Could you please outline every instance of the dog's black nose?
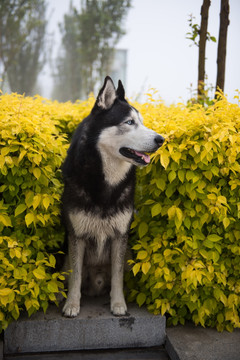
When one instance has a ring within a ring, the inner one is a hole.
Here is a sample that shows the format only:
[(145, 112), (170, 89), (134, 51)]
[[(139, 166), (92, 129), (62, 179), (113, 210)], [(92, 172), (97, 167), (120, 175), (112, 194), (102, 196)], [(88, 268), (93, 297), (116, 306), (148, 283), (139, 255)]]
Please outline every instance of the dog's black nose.
[(156, 144), (157, 142), (158, 147), (161, 147), (163, 144), (165, 140), (161, 135), (157, 135), (154, 140), (155, 140)]

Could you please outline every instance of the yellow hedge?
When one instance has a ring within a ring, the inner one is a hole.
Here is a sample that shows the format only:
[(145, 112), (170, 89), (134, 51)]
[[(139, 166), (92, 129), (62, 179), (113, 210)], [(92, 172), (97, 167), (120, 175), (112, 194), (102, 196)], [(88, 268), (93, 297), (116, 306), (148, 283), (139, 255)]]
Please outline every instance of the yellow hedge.
[(56, 301), (55, 292), (63, 289), (63, 276), (58, 273), (52, 273), (55, 266), (55, 257), (48, 252), (49, 248), (57, 247), (62, 239), (62, 230), (60, 224), (60, 201), (62, 186), (60, 167), (65, 156), (68, 144), (67, 137), (77, 125), (81, 119), (87, 115), (93, 103), (93, 97), (83, 103), (76, 104), (51, 102), (38, 96), (34, 98), (26, 97), (16, 94), (0, 96), (0, 331), (5, 328), (12, 319), (17, 319), (21, 310), (27, 310), (29, 315), (41, 308), (46, 310), (49, 300)]
[[(131, 243), (133, 248), (132, 272), (126, 275), (126, 282), (130, 290), (129, 300), (136, 300), (139, 305), (146, 304), (151, 312), (171, 315), (168, 320), (174, 324), (190, 319), (203, 325), (215, 326), (219, 329), (239, 327), (240, 285), (240, 159), (240, 141), (239, 137), (240, 119), (239, 105), (230, 104), (224, 96), (207, 109), (199, 105), (187, 106), (180, 104), (167, 107), (160, 101), (155, 101), (149, 94), (149, 100), (144, 104), (134, 103), (144, 117), (146, 125), (163, 135), (167, 142), (154, 156), (151, 164), (138, 172), (136, 195), (136, 214), (132, 227)], [(5, 329), (10, 320), (18, 318), (20, 311), (27, 310), (29, 315), (41, 308), (46, 310), (49, 300), (56, 301), (54, 293), (63, 289), (61, 274), (54, 272), (55, 258), (48, 249), (56, 247), (62, 240), (59, 211), (62, 186), (60, 166), (65, 156), (71, 135), (76, 126), (90, 111), (94, 102), (93, 96), (83, 102), (59, 104), (40, 97), (31, 98), (15, 94), (0, 96), (0, 327)]]
[(206, 109), (198, 104), (188, 107), (182, 104), (166, 107), (163, 103), (150, 101), (142, 105), (136, 104), (145, 119), (145, 124), (166, 137), (165, 145), (153, 156), (151, 164), (138, 172), (138, 182), (136, 200), (137, 214), (132, 225), (133, 231), (132, 241), (135, 257), (132, 262), (135, 279), (128, 274), (126, 279), (130, 292), (130, 300), (135, 299), (140, 306), (145, 303), (153, 313), (170, 314), (169, 324), (184, 323), (185, 319), (190, 319), (203, 326), (216, 326), (219, 331), (226, 329), (231, 330), (235, 327), (240, 327), (239, 315), (240, 307), (240, 136), (240, 105), (229, 103), (225, 97), (219, 94), (219, 100)]

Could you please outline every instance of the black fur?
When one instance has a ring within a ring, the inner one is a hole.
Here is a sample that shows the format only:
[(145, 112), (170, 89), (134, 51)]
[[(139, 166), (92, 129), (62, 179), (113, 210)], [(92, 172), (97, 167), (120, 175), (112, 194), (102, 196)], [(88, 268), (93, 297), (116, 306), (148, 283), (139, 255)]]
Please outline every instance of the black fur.
[[(131, 107), (125, 100), (121, 100), (117, 97), (113, 107), (107, 110), (103, 110), (95, 105), (90, 115), (82, 121), (74, 133), (70, 147), (65, 161), (62, 167), (63, 178), (65, 187), (62, 197), (62, 212), (64, 224), (68, 229), (68, 214), (69, 210), (77, 209), (92, 213), (96, 212), (104, 218), (117, 212), (133, 206), (135, 182), (135, 167), (133, 164), (128, 173), (120, 183), (114, 186), (110, 185), (105, 181), (100, 154), (96, 146), (97, 140), (101, 131), (105, 128), (118, 124), (120, 118), (126, 117)], [(129, 188), (128, 196), (124, 198), (121, 196), (125, 188)]]

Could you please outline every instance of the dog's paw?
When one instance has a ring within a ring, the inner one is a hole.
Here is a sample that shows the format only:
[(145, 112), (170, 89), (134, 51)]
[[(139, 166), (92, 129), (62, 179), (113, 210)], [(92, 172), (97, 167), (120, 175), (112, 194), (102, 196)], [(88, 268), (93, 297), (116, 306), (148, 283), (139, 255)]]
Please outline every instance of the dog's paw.
[(119, 316), (126, 315), (127, 311), (127, 307), (125, 302), (116, 302), (112, 304), (111, 305), (111, 312), (114, 314), (112, 315)]
[(80, 305), (75, 303), (67, 302), (67, 300), (63, 308), (62, 313), (65, 317), (75, 317), (79, 314), (80, 310)]

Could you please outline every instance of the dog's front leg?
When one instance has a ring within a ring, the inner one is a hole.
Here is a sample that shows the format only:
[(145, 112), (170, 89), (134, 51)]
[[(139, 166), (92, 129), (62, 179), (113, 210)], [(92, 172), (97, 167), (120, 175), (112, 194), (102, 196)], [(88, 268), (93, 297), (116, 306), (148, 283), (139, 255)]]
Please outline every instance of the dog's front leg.
[(125, 239), (117, 239), (113, 240), (111, 248), (111, 267), (112, 271), (111, 276), (111, 312), (115, 315), (125, 315), (127, 311), (127, 308), (123, 292), (123, 286), (124, 264), (124, 259), (126, 248), (126, 243)]
[(80, 310), (81, 287), (82, 279), (82, 274), (83, 262), (85, 247), (85, 242), (75, 237), (71, 237), (69, 240), (69, 262), (71, 273), (69, 279), (68, 292), (68, 296), (65, 304), (62, 311), (64, 316), (69, 317), (75, 317), (79, 314)]

